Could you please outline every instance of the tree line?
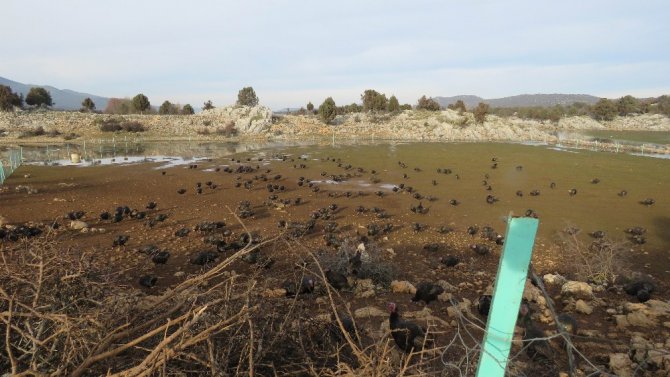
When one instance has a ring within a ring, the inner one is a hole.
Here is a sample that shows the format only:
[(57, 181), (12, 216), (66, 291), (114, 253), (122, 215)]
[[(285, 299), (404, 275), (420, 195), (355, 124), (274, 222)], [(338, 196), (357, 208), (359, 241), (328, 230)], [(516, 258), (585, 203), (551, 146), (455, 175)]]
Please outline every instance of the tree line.
[[(577, 102), (570, 105), (559, 105), (548, 107), (518, 107), (490, 108), (488, 104), (480, 103), (471, 111), (476, 121), (480, 123), (484, 122), (488, 113), (504, 117), (515, 116), (526, 119), (557, 121), (563, 117), (574, 116), (589, 116), (597, 120), (611, 121), (617, 116), (625, 116), (631, 114), (655, 113), (670, 116), (670, 96), (664, 95), (656, 98), (640, 99), (627, 94), (617, 100), (601, 99), (593, 105)], [(384, 94), (369, 88), (360, 95), (361, 103), (353, 103), (338, 107), (332, 97), (326, 98), (317, 110), (311, 101), (297, 113), (302, 114), (312, 113), (317, 115), (326, 123), (332, 122), (337, 115), (366, 112), (397, 114), (405, 110), (439, 111), (443, 109), (435, 100), (424, 95), (418, 99), (415, 105), (405, 104), (401, 105), (395, 95), (388, 97)], [(146, 95), (140, 93), (132, 98), (111, 98), (103, 112), (110, 114), (133, 114), (190, 115), (196, 111), (190, 104), (180, 105), (166, 100), (155, 110)], [(33, 108), (47, 108), (54, 105), (51, 95), (44, 87), (33, 87), (25, 97), (19, 93), (14, 93), (9, 86), (0, 85), (0, 111), (9, 111), (27, 106)], [(259, 104), (259, 100), (253, 88), (249, 86), (241, 89), (238, 93), (236, 105), (247, 106), (255, 106)], [(86, 98), (82, 101), (80, 111), (87, 112), (96, 111), (96, 105), (91, 98)], [(468, 111), (463, 101), (459, 100), (446, 107), (461, 113)], [(203, 103), (202, 110), (210, 110), (216, 108), (210, 99)]]
[[(406, 104), (401, 105), (394, 94), (388, 100), (385, 94), (372, 89), (367, 89), (361, 95), (361, 104), (355, 103), (338, 107), (332, 97), (328, 97), (315, 111), (311, 100), (307, 105), (307, 111), (303, 108), (298, 111), (299, 114), (304, 114), (308, 111), (318, 115), (325, 124), (331, 123), (337, 115), (356, 113), (380, 113), (397, 114), (405, 110), (410, 110), (415, 109), (421, 111), (439, 111), (443, 109), (437, 101), (424, 95), (418, 99), (416, 105)], [(489, 106), (481, 102), (473, 111), (476, 122), (484, 122), (486, 114), (489, 112)], [(448, 106), (448, 108), (457, 110), (461, 113), (467, 111), (463, 102), (460, 100), (454, 104)]]
[(598, 120), (610, 121), (614, 119), (618, 116), (625, 116), (633, 114), (644, 114), (649, 113), (670, 116), (670, 96), (664, 95), (656, 98), (640, 99), (634, 97), (630, 95), (626, 95), (616, 100), (612, 100), (603, 98), (593, 105), (581, 102), (576, 102), (570, 105), (557, 105), (549, 107), (519, 107), (497, 108), (492, 109), (490, 113), (502, 116), (516, 116), (523, 119), (527, 119), (557, 121), (564, 117), (577, 116), (588, 116)]
[[(110, 98), (103, 112), (109, 114), (135, 114), (188, 115), (194, 114), (195, 110), (190, 104), (181, 105), (172, 103), (167, 99), (156, 109), (152, 108), (151, 103), (148, 97), (141, 92), (132, 98)], [(37, 108), (48, 108), (54, 105), (50, 92), (41, 87), (32, 87), (24, 99), (22, 94), (14, 93), (9, 86), (0, 85), (0, 111), (11, 111), (15, 108), (24, 108), (25, 105)], [(248, 106), (258, 106), (259, 100), (255, 92), (252, 87), (245, 87), (238, 92), (238, 96), (237, 105)], [(89, 96), (82, 101), (80, 111), (85, 112), (92, 112), (96, 111), (96, 104)], [(215, 108), (210, 99), (203, 104), (203, 110), (209, 110)]]

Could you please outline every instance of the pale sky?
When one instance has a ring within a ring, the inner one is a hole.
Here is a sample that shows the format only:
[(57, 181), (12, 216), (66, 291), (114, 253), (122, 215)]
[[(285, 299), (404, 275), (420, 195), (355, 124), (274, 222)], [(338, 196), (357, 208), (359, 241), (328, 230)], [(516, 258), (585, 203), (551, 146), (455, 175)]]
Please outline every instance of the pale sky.
[(470, 0), (450, 1), (202, 1), (130, 0), (102, 1), (46, 0), (4, 0), (0, 10), (0, 76), (24, 83), (46, 85), (109, 97), (131, 97), (142, 91), (157, 106), (165, 100), (199, 107), (209, 98), (218, 106), (234, 103), (239, 89), (252, 85), (262, 103), (274, 109), (303, 106), (310, 100), (317, 106), (330, 95), (338, 105), (360, 102), (360, 95), (366, 88), (397, 96), (401, 103), (415, 103), (421, 95), (440, 96), (471, 94), (492, 98), (529, 93), (573, 93), (615, 98), (623, 95), (654, 96), (670, 93), (670, 0), (629, 1)]

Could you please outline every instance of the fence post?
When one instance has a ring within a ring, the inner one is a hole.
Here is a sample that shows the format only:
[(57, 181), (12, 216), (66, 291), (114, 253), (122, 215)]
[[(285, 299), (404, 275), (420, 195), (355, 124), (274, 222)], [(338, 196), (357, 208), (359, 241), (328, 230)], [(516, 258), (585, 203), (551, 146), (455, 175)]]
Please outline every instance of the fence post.
[(514, 333), (515, 326), (528, 272), (528, 268), (539, 221), (537, 219), (524, 217), (516, 218), (509, 216), (507, 223), (507, 232), (494, 287), (493, 299), (489, 315), (476, 377), (504, 377)]

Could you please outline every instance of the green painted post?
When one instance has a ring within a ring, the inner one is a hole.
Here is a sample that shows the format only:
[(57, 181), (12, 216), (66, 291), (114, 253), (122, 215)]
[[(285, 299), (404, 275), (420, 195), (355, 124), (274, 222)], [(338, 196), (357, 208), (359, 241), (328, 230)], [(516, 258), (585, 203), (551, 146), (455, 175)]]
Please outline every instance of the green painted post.
[(528, 272), (528, 268), (532, 254), (532, 250), (539, 221), (533, 218), (513, 218), (509, 216), (507, 232), (494, 288), (492, 305), (488, 319), (482, 351), (477, 372), (477, 377), (504, 377), (514, 333), (515, 326)]

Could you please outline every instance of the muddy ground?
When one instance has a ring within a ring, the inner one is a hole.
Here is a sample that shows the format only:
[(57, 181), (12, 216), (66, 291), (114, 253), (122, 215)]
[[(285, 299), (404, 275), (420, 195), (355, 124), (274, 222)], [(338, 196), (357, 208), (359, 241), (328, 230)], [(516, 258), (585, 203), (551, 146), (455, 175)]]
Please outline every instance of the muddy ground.
[[(70, 253), (94, 249), (101, 261), (117, 269), (119, 281), (130, 289), (140, 289), (149, 294), (158, 294), (208, 267), (189, 263), (192, 257), (202, 251), (216, 252), (216, 247), (205, 242), (208, 235), (195, 229), (204, 221), (225, 221), (225, 227), (217, 231), (229, 243), (245, 232), (244, 227), (264, 240), (281, 237), (290, 241), (273, 243), (262, 249), (263, 255), (272, 259), (274, 264), (262, 272), (264, 288), (281, 288), (284, 281), (297, 275), (296, 264), (305, 260), (312, 264), (309, 251), (325, 262), (336, 260), (337, 247), (329, 246), (324, 238), (326, 223), (337, 222), (334, 242), (349, 239), (378, 246), (378, 258), (392, 268), (391, 279), (413, 282), (445, 280), (454, 287), (453, 297), (457, 302), (467, 298), (474, 303), (493, 282), (502, 246), (482, 238), (481, 228), (488, 224), (504, 236), (505, 226), (499, 217), (488, 221), (456, 222), (436, 208), (459, 208), (449, 203), (450, 197), (425, 198), (434, 187), (432, 179), (439, 185), (455, 182), (458, 171), (447, 174), (424, 170), (415, 161), (405, 160), (397, 171), (379, 170), (365, 164), (350, 165), (347, 156), (335, 155), (302, 159), (298, 156), (268, 155), (239, 154), (232, 158), (194, 161), (189, 165), (164, 168), (156, 164), (140, 164), (83, 168), (67, 167), (23, 166), (6, 182), (0, 195), (0, 213), (10, 224), (35, 223), (61, 225), (48, 233)], [(633, 300), (619, 289), (597, 293), (601, 303), (590, 315), (573, 313), (581, 329), (586, 330), (584, 338), (575, 343), (584, 345), (586, 354), (598, 364), (606, 363), (605, 355), (618, 347), (588, 337), (610, 338), (625, 349), (631, 330), (618, 328), (606, 310)], [(363, 297), (353, 292), (344, 292), (343, 297), (353, 309), (370, 306), (383, 309), (388, 301), (396, 301), (404, 312), (421, 311), (422, 305), (410, 303), (411, 293), (394, 293), (381, 285), (371, 297)], [(544, 236), (537, 242), (532, 262), (538, 274), (559, 273), (569, 276), (568, 261), (550, 237)], [(280, 221), (307, 223), (317, 210), (333, 207), (317, 218), (313, 229), (300, 236), (280, 225)], [(146, 213), (143, 220), (124, 215), (122, 221), (101, 220), (99, 215), (107, 210), (113, 217), (116, 208), (125, 206)], [(148, 245), (155, 245), (172, 253), (166, 264), (156, 264), (139, 249)], [(89, 225), (86, 231), (72, 230), (66, 214), (73, 211), (85, 211), (82, 220)], [(447, 310), (453, 303), (437, 300), (429, 305), (432, 314), (449, 322)], [(238, 274), (249, 275), (259, 267), (239, 260), (230, 268)], [(377, 235), (367, 234), (369, 224), (392, 225), (391, 231)], [(138, 278), (147, 274), (158, 278), (153, 289), (139, 286)], [(480, 178), (470, 178), (470, 191), (486, 197)], [(461, 262), (456, 268), (445, 267), (439, 259), (450, 255), (458, 257)], [(660, 280), (655, 298), (667, 301), (667, 281)], [(328, 311), (326, 302), (315, 300), (306, 302), (317, 313)], [(469, 248), (474, 243), (485, 245), (492, 251), (486, 255), (478, 255)], [(364, 319), (365, 325), (378, 330), (384, 318)], [(113, 246), (113, 240), (120, 235), (130, 236), (125, 246)], [(431, 208), (424, 214), (412, 212), (410, 208), (420, 203)], [(670, 335), (667, 327), (657, 329), (656, 336), (660, 342)], [(414, 186), (413, 192), (393, 189), (402, 183)], [(249, 201), (249, 212), (240, 218), (242, 201)], [(645, 261), (634, 261), (631, 270), (644, 270)], [(559, 312), (563, 308), (562, 300), (553, 286)], [(189, 229), (188, 235), (179, 238), (174, 233), (183, 228)], [(471, 236), (466, 229), (476, 224), (480, 231)], [(487, 161), (481, 170), (487, 172), (493, 162)], [(153, 200), (158, 206), (147, 210), (146, 205)], [(447, 234), (437, 231), (443, 226), (451, 229)], [(168, 215), (164, 221), (155, 221), (159, 215)], [(426, 226), (416, 231), (415, 222)], [(546, 330), (553, 329), (549, 324), (542, 324)], [(197, 183), (201, 183), (202, 193), (198, 193)], [(9, 241), (2, 247), (13, 247)], [(433, 242), (438, 250), (430, 250)], [(302, 187), (297, 183), (305, 177)], [(232, 234), (222, 234), (225, 228)], [(422, 199), (414, 198), (417, 191)], [(481, 206), (489, 205), (482, 199)]]

